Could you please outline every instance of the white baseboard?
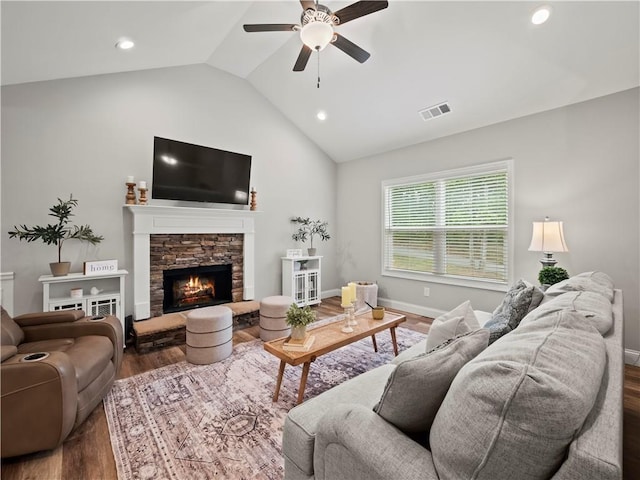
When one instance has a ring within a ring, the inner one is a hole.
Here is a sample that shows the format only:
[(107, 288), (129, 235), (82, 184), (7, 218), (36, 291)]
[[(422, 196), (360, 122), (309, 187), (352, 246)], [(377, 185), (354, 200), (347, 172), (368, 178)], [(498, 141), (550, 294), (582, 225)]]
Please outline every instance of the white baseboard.
[[(446, 311), (435, 309), (413, 304), (382, 298), (378, 298), (378, 305), (396, 309), (407, 312), (432, 318), (434, 318), (446, 312)], [(321, 298), (323, 299), (341, 295), (341, 289), (331, 289), (333, 290), (321, 291)]]
[(331, 289), (333, 290), (322, 291), (321, 294), (321, 299), (329, 298), (335, 296), (340, 296), (341, 294), (341, 290), (337, 289)]
[(442, 310), (422, 306), (388, 299), (386, 298), (378, 298), (378, 304), (387, 307), (392, 308), (411, 313), (432, 318), (435, 318), (447, 312)]
[(629, 349), (625, 349), (625, 357), (624, 355), (625, 360), (625, 364), (637, 366), (640, 366), (640, 351), (633, 350)]

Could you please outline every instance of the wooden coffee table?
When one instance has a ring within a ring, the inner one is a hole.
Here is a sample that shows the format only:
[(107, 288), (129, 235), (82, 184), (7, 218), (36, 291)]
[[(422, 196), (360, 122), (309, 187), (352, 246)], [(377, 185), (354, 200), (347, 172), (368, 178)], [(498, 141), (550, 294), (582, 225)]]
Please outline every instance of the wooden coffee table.
[(354, 331), (350, 333), (343, 333), (341, 330), (344, 325), (344, 320), (338, 320), (315, 327), (311, 326), (306, 329), (310, 335), (314, 335), (315, 339), (309, 351), (303, 352), (289, 351), (283, 350), (283, 345), (287, 338), (277, 339), (264, 344), (265, 350), (280, 359), (280, 365), (273, 400), (277, 402), (286, 363), (293, 366), (302, 364), (303, 367), (298, 394), (297, 403), (302, 403), (310, 365), (314, 361), (320, 356), (367, 337), (372, 337), (374, 349), (377, 353), (377, 346), (375, 338), (375, 334), (389, 329), (393, 345), (394, 355), (398, 355), (398, 350), (395, 331), (398, 325), (406, 320), (404, 315), (386, 312), (383, 320), (374, 320), (370, 311), (356, 317), (358, 324), (352, 327)]

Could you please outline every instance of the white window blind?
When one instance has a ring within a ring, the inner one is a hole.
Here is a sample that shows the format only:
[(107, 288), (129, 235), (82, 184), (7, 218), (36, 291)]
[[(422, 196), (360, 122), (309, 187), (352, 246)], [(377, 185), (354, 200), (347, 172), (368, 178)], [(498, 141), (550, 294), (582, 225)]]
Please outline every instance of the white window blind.
[(458, 278), (466, 278), (507, 284), (509, 269), (509, 170), (507, 161), (480, 168), (474, 168), (470, 174), (468, 170), (446, 172), (442, 174), (383, 182), (383, 206), (384, 214), (383, 253), (384, 271), (397, 274), (402, 272), (421, 273)]

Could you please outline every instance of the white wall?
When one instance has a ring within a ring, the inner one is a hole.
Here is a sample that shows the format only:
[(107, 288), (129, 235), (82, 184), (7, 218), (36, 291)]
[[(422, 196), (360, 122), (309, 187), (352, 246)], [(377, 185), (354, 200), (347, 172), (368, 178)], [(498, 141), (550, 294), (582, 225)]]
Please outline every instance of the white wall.
[[(338, 172), (338, 205), (352, 205), (347, 214), (341, 207), (338, 213), (338, 272), (341, 280), (353, 279), (374, 280), (380, 284), (380, 296), (412, 305), (417, 311), (448, 310), (468, 298), (477, 309), (492, 310), (502, 297), (501, 293), (381, 276), (381, 180), (444, 170), (509, 158), (514, 158), (515, 198), (515, 279), (522, 277), (537, 282), (541, 254), (528, 251), (533, 220), (543, 220), (545, 215), (564, 222), (566, 239), (570, 252), (553, 255), (570, 274), (593, 270), (606, 271), (624, 292), (625, 348), (640, 350), (639, 294), (640, 252), (639, 92), (637, 88), (586, 102), (518, 119), (339, 165)], [(430, 286), (430, 297), (423, 297), (423, 286)]]
[[(151, 183), (153, 140), (154, 135), (253, 155), (251, 185), (257, 189), (258, 213), (256, 217), (256, 298), (281, 293), (281, 258), (287, 249), (299, 246), (290, 238), (293, 229), (288, 220), (293, 216), (310, 216), (328, 220), (331, 233), (335, 233), (335, 190), (337, 165), (244, 80), (205, 65), (199, 65), (2, 87), (2, 212), (2, 271), (15, 271), (15, 314), (41, 310), (42, 290), (37, 277), (49, 273), (48, 263), (56, 260), (56, 247), (10, 240), (7, 233), (16, 224), (42, 224), (49, 221), (48, 209), (59, 197), (66, 199), (71, 192), (79, 201), (75, 221), (79, 224), (89, 223), (105, 240), (97, 247), (70, 242), (63, 247), (63, 260), (72, 261), (72, 271), (81, 271), (82, 261), (89, 259), (119, 259), (119, 267), (132, 271), (131, 234), (128, 215), (123, 210), (126, 175)], [(338, 287), (334, 268), (336, 240), (317, 244), (319, 254), (324, 255), (323, 290)], [(128, 278), (127, 314), (132, 312), (132, 278)]]

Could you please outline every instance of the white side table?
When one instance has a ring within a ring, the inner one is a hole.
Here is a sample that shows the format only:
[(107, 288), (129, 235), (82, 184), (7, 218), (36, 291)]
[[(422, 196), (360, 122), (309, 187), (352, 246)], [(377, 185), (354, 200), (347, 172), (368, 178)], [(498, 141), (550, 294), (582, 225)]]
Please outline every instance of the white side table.
[[(94, 275), (85, 275), (81, 273), (71, 273), (65, 276), (41, 275), (38, 280), (43, 284), (43, 311), (82, 310), (89, 316), (99, 316), (114, 315), (120, 320), (124, 333), (125, 329), (123, 316), (125, 301), (125, 278), (129, 272), (125, 270), (117, 270), (116, 272)], [(82, 296), (76, 297), (71, 297), (71, 289), (82, 288)], [(94, 287), (98, 289), (99, 293), (91, 294), (90, 290)]]

